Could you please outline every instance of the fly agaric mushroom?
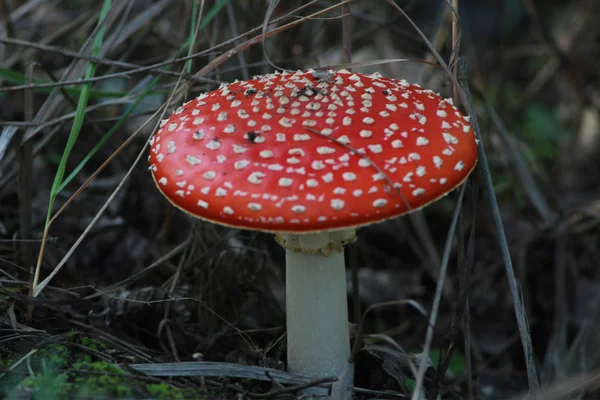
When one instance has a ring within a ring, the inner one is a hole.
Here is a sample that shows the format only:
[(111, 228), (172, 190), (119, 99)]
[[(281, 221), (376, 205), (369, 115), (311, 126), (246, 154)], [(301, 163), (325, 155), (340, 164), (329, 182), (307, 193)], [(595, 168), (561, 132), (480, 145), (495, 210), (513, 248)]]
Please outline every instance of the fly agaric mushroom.
[(343, 245), (355, 239), (355, 228), (395, 217), (418, 209), (445, 195), (463, 182), (476, 164), (477, 152), (476, 140), (468, 121), (449, 100), (405, 81), (342, 71), (319, 72), (310, 70), (270, 74), (221, 86), (218, 90), (204, 94), (178, 108), (151, 140), (150, 168), (157, 186), (173, 205), (196, 217), (219, 224), (244, 229), (273, 232), (286, 250), (286, 288), (288, 367), (290, 372), (319, 377), (341, 374), (350, 356)]

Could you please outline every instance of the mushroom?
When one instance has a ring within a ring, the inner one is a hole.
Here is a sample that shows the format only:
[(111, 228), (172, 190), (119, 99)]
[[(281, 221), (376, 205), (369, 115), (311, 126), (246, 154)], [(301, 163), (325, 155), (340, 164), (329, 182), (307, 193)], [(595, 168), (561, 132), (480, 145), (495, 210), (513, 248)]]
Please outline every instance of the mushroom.
[(445, 195), (463, 182), (476, 164), (477, 146), (468, 118), (462, 115), (450, 100), (406, 81), (344, 71), (307, 71), (275, 73), (222, 85), (219, 89), (202, 95), (178, 108), (151, 139), (150, 169), (158, 188), (173, 205), (194, 216), (214, 223), (244, 229), (272, 232), (286, 251), (287, 354), (289, 371), (315, 377), (339, 375), (347, 364), (350, 351), (343, 246), (354, 240), (356, 228), (396, 217), (418, 209)]

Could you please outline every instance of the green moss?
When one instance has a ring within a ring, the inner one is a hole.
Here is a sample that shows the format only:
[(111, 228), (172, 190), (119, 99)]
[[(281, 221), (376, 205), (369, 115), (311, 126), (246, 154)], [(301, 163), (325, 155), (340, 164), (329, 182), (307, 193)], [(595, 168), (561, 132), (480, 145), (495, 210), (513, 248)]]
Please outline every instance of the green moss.
[(35, 398), (38, 400), (58, 400), (66, 398), (72, 389), (73, 384), (69, 382), (67, 374), (44, 373), (46, 374), (43, 374), (27, 377), (20, 382), (21, 385), (32, 389), (36, 395)]
[(44, 365), (48, 368), (56, 369), (61, 368), (68, 364), (70, 352), (67, 346), (60, 344), (50, 344), (38, 350), (32, 357), (34, 364), (38, 364), (43, 361)]
[(73, 370), (71, 374), (78, 387), (75, 391), (76, 397), (97, 396), (115, 396), (120, 397), (132, 395), (134, 383), (124, 372), (109, 362), (101, 361), (94, 362), (80, 361), (73, 364)]
[(106, 345), (101, 341), (97, 339), (96, 339), (83, 336), (79, 339), (80, 344), (92, 350), (98, 351), (102, 351), (106, 350)]
[[(95, 355), (82, 351), (80, 346), (70, 346), (69, 343), (77, 344), (98, 352), (107, 352), (111, 349), (100, 340), (73, 334), (68, 336), (66, 344), (51, 343), (41, 347), (31, 358), (28, 367), (24, 363), (17, 368), (14, 374), (7, 374), (4, 380), (0, 380), (0, 398), (5, 398), (15, 386), (20, 385), (31, 389), (34, 400), (57, 400), (69, 398), (82, 398), (95, 397), (118, 398), (192, 399), (200, 397), (193, 390), (177, 388), (166, 383), (155, 383), (149, 384), (145, 381), (138, 380), (117, 367), (113, 363), (98, 359)], [(11, 366), (26, 353), (12, 351), (6, 348), (0, 347), (0, 365)], [(30, 346), (22, 350), (30, 351)]]
[(172, 399), (176, 400), (191, 399), (199, 398), (197, 393), (190, 389), (182, 389), (174, 387), (164, 382), (162, 383), (150, 384), (146, 385), (145, 389), (148, 394), (154, 398), (161, 399)]

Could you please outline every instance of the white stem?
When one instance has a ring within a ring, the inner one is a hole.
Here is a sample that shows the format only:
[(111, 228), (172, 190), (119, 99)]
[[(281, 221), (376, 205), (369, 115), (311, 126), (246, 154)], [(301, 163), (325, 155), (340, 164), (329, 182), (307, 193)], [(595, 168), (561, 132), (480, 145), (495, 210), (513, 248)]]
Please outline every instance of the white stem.
[[(327, 256), (320, 252), (309, 254), (305, 251), (286, 250), (286, 298), (287, 318), (288, 370), (291, 372), (315, 377), (338, 376), (348, 361), (350, 352), (344, 256), (343, 251), (331, 250)], [(329, 245), (329, 234), (310, 234), (298, 236), (300, 247), (327, 249)]]

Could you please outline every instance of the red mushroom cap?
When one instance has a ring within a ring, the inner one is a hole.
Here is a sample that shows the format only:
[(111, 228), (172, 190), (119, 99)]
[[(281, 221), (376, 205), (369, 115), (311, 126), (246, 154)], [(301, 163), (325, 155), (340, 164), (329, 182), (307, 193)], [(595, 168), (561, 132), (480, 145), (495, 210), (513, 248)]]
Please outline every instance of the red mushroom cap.
[(197, 217), (225, 225), (264, 231), (301, 233), (356, 227), (391, 218), (420, 208), (444, 195), (462, 183), (476, 164), (477, 143), (467, 119), (447, 100), (414, 84), (392, 79), (343, 71), (332, 72), (300, 71), (294, 73), (275, 73), (225, 85), (183, 105), (165, 122), (151, 140), (150, 169), (159, 189), (177, 207)]

